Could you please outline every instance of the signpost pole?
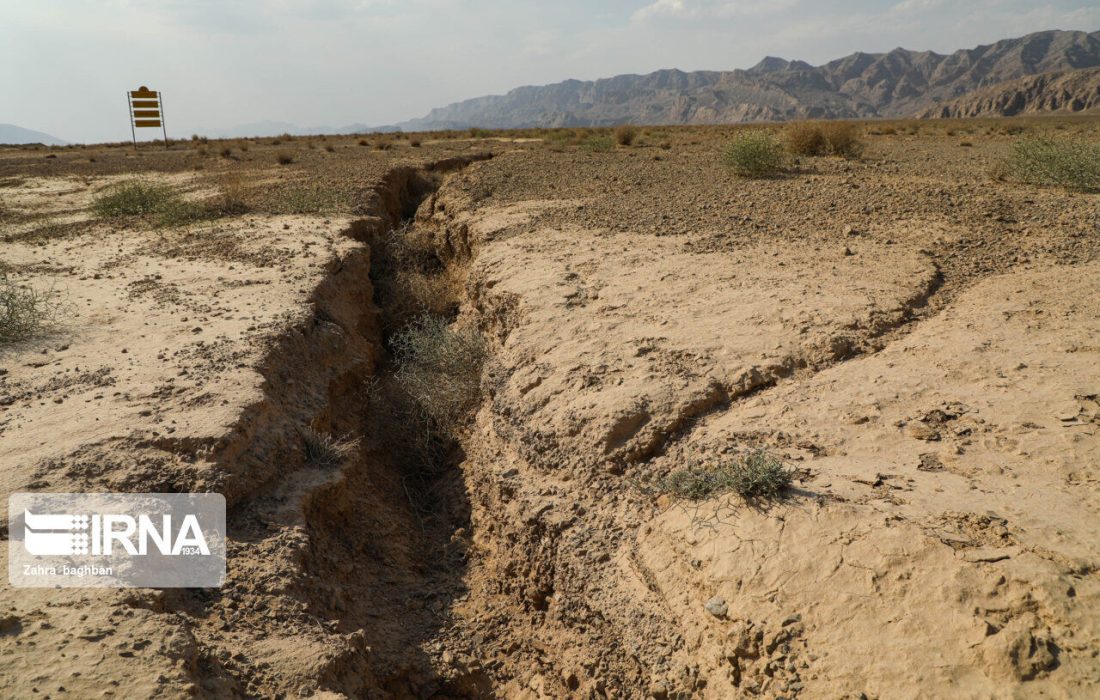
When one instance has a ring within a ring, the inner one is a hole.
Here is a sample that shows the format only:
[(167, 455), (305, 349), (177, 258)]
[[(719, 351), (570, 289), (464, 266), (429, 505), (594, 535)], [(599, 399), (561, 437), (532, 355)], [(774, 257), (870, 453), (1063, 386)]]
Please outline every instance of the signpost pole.
[(136, 151), (137, 146), (136, 139), (136, 132), (134, 124), (134, 119), (131, 94), (127, 90), (128, 110), (129, 110), (128, 114), (131, 127), (133, 143)]
[(166, 126), (164, 114), (164, 108), (162, 95), (158, 90), (157, 95), (160, 112), (160, 118), (162, 129), (162, 133), (166, 149), (168, 151), (168, 145), (166, 133)]

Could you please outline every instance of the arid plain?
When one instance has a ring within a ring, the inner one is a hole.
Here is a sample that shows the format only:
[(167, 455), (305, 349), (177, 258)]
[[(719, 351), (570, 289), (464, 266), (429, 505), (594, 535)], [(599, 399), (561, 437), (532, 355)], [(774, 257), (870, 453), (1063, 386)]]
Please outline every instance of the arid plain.
[[(723, 162), (725, 145), (748, 127), (641, 127), (629, 134), (582, 130), (270, 138), (83, 147), (0, 148), (0, 274), (12, 289), (34, 290), (45, 306), (41, 326), (0, 346), (0, 483), (5, 491), (219, 491), (229, 502), (229, 579), (221, 590), (23, 589), (0, 583), (0, 686), (12, 697), (437, 697), (1086, 698), (1100, 689), (1100, 195), (1018, 182), (1001, 165), (1021, 138), (1100, 139), (1100, 117), (856, 122), (858, 157), (789, 155), (776, 177), (741, 178)], [(739, 459), (760, 450), (784, 464), (793, 481), (776, 498), (746, 499), (726, 487), (676, 488)], [(441, 363), (414, 373), (426, 315), (444, 321), (435, 338)], [(141, 192), (141, 212), (108, 207), (112, 194)], [(792, 127), (766, 126), (779, 140)]]

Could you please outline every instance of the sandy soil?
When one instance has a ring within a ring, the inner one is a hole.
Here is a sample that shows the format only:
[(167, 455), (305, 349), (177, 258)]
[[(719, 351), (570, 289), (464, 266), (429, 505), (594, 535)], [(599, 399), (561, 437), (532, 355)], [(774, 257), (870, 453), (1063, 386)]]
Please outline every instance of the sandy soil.
[[(723, 129), (666, 129), (643, 134), (639, 145), (602, 154), (530, 140), (441, 140), (377, 151), (332, 138), (332, 152), (294, 143), (295, 163), (280, 169), (272, 156), (289, 145), (256, 143), (231, 159), (200, 155), (195, 144), (163, 155), (65, 151), (50, 162), (24, 148), (0, 156), (1, 260), (14, 279), (63, 291), (67, 311), (49, 334), (0, 350), (0, 481), (6, 490), (219, 491), (230, 502), (230, 578), (220, 591), (36, 591), (0, 586), (0, 686), (14, 697), (449, 697), (1086, 697), (1100, 692), (1099, 465), (1100, 395), (1100, 198), (997, 181), (986, 174), (1014, 137), (953, 122), (914, 134), (872, 135), (862, 161), (804, 157), (785, 178), (739, 181), (720, 166)], [(374, 292), (390, 273), (378, 263), (389, 230), (407, 223), (427, 236), (459, 289), (459, 319), (477, 326), (490, 345), (480, 408), (435, 471), (418, 467), (390, 386), (387, 307)], [(96, 220), (87, 208), (97, 191), (136, 168), (198, 201), (242, 177), (249, 213), (178, 227)], [(732, 493), (687, 503), (658, 492), (662, 477), (688, 464), (716, 464), (745, 448), (766, 448), (798, 469), (794, 489), (775, 503), (747, 503)], [(305, 451), (305, 430), (359, 441), (344, 459), (320, 464)], [(1064, 122), (1032, 122), (1029, 129), (1065, 128)]]

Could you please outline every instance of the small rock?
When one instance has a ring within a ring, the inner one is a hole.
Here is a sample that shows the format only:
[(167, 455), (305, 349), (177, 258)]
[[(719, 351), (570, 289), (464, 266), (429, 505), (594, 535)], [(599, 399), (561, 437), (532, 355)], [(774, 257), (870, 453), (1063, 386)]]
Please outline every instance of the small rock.
[(844, 256), (854, 256), (855, 254), (849, 247), (845, 247), (843, 252)]
[(860, 231), (855, 228), (851, 225), (846, 225), (843, 229), (843, 234), (849, 236), (856, 236), (860, 235)]
[(918, 470), (931, 472), (936, 471), (941, 471), (944, 469), (944, 465), (937, 455), (929, 453), (919, 455)]
[(728, 606), (725, 600), (719, 596), (715, 596), (705, 603), (705, 610), (715, 617), (721, 618), (725, 617), (728, 611)]
[(909, 436), (920, 440), (929, 441), (936, 441), (940, 439), (940, 435), (937, 430), (925, 423), (921, 422), (915, 422), (910, 424), (906, 427), (905, 431)]

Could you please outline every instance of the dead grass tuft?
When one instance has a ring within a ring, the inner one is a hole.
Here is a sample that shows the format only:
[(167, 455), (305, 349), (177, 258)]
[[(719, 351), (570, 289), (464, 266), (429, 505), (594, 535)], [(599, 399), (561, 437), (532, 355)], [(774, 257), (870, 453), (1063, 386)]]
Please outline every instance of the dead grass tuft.
[(659, 490), (681, 500), (700, 501), (728, 492), (734, 492), (748, 500), (777, 498), (791, 485), (795, 473), (780, 458), (764, 450), (755, 450), (713, 467), (695, 466), (673, 472), (661, 482)]
[(0, 346), (34, 337), (46, 331), (58, 316), (60, 309), (60, 297), (54, 290), (41, 291), (25, 286), (20, 285), (11, 280), (4, 271), (0, 269)]
[(308, 426), (300, 431), (305, 450), (307, 465), (315, 467), (330, 468), (341, 467), (355, 452), (359, 446), (359, 440), (346, 437), (338, 438), (318, 431)]

